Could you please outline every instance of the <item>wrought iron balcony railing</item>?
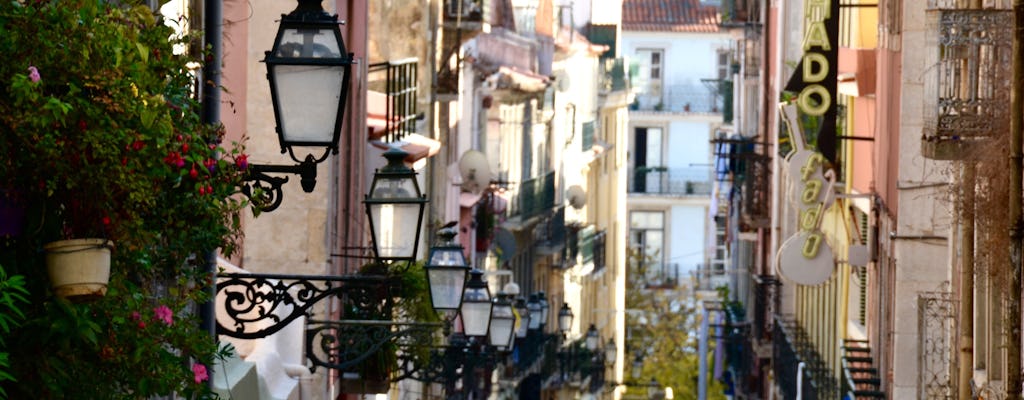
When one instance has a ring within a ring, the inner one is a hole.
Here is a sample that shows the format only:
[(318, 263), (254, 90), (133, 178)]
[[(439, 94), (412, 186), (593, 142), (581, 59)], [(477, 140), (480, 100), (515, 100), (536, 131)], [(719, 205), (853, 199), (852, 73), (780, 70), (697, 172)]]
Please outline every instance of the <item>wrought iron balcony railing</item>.
[(371, 64), (368, 68), (368, 85), (370, 90), (385, 94), (384, 141), (389, 142), (399, 141), (407, 135), (416, 132), (416, 122), (418, 117), (417, 106), (417, 96), (418, 76), (417, 72), (418, 60), (414, 58)]
[(465, 29), (479, 29), (481, 23), (489, 21), (491, 1), (487, 0), (445, 0), (444, 5), (444, 13), (443, 17), (446, 24), (457, 23), (461, 23), (460, 28)]
[(649, 289), (673, 289), (679, 286), (679, 282), (678, 276), (679, 272), (679, 263), (657, 263), (644, 267), (643, 275), (645, 287)]
[(984, 156), (975, 153), (977, 146), (993, 135), (1006, 131), (1009, 125), (1009, 99), (1012, 65), (1011, 46), (1014, 22), (1012, 10), (999, 10), (929, 9), (927, 13), (929, 38), (925, 39), (929, 46), (923, 65), (931, 66), (925, 69), (925, 90), (924, 123), (922, 138), (922, 154), (931, 159), (949, 160)]
[(780, 306), (781, 297), (779, 295), (779, 289), (780, 283), (777, 277), (773, 275), (751, 275), (754, 285), (754, 294), (752, 324), (752, 336), (759, 340), (770, 340), (772, 336), (772, 332), (774, 324), (773, 318)]
[(630, 84), (629, 65), (624, 58), (616, 58), (614, 59), (608, 59), (603, 61), (603, 73), (600, 77), (600, 87), (603, 92), (610, 92), (625, 91), (630, 89)]
[[(775, 376), (784, 398), (796, 398), (798, 380), (804, 398), (815, 399), (831, 399), (840, 398), (838, 382), (826, 364), (814, 349), (814, 345), (810, 341), (805, 332), (793, 320), (776, 315), (773, 333), (773, 348)], [(798, 374), (802, 375), (801, 379), (797, 379)]]
[(510, 211), (510, 215), (520, 215), (524, 220), (550, 210), (554, 207), (555, 195), (555, 179), (554, 170), (539, 177), (523, 181), (518, 192), (518, 209)]
[(670, 168), (661, 166), (640, 166), (629, 170), (628, 193), (647, 194), (686, 195), (706, 196), (712, 193), (711, 175), (710, 167)]
[(758, 23), (760, 18), (760, 1), (754, 0), (722, 0), (719, 7), (721, 23), (724, 26), (742, 26), (748, 24)]

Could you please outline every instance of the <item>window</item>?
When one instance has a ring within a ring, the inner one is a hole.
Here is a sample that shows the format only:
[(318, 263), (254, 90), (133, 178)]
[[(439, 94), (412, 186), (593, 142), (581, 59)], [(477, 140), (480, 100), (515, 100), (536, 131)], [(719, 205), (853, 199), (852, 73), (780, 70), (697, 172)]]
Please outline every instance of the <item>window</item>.
[(661, 191), (663, 178), (662, 141), (662, 128), (638, 127), (634, 129), (633, 146), (633, 163), (634, 169), (631, 177), (633, 181), (632, 190), (637, 193), (657, 193)]
[(660, 273), (664, 259), (664, 213), (660, 211), (633, 211), (630, 215), (630, 246), (643, 257), (637, 264), (643, 274), (655, 274)]
[(659, 49), (638, 49), (636, 52), (637, 59), (641, 62), (639, 74), (639, 84), (642, 92), (650, 96), (660, 98), (662, 90), (663, 68), (663, 50)]
[(730, 51), (726, 49), (722, 49), (718, 51), (717, 70), (717, 79), (722, 80), (728, 80), (731, 78), (730, 63)]

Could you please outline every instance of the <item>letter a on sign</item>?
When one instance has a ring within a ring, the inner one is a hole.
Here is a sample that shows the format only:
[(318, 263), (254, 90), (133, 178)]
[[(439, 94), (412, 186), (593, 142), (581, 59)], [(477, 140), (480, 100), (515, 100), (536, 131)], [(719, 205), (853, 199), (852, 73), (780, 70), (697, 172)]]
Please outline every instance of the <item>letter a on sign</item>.
[(807, 137), (817, 137), (816, 149), (830, 162), (836, 163), (837, 132), (836, 125), (837, 108), (835, 103), (837, 89), (838, 43), (839, 17), (839, 0), (805, 0), (805, 21), (807, 21), (803, 35), (803, 46), (804, 54), (785, 87), (786, 91), (796, 93), (801, 98), (800, 111), (806, 115), (819, 116), (821, 120), (817, 133), (807, 132)]

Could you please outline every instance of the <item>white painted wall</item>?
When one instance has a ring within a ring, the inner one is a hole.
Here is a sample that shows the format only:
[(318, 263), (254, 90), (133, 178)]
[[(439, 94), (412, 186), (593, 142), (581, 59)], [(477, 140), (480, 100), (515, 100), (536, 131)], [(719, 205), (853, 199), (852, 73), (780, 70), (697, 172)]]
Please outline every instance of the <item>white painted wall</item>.
[(684, 84), (690, 84), (701, 85), (700, 78), (717, 78), (717, 55), (719, 49), (728, 49), (730, 45), (728, 35), (724, 33), (672, 33), (623, 31), (622, 38), (622, 54), (632, 59), (636, 59), (636, 50), (642, 48), (651, 48), (664, 49), (664, 81), (665, 85)]
[(711, 162), (711, 147), (709, 143), (711, 126), (708, 122), (678, 121), (670, 122), (666, 140), (665, 152), (663, 156), (666, 166), (671, 169), (682, 168), (692, 168), (698, 165), (702, 166)]
[(679, 265), (680, 278), (688, 277), (689, 271), (695, 270), (697, 266), (705, 261), (706, 241), (706, 230), (707, 210), (706, 206), (677, 205), (671, 207), (668, 217), (669, 227), (667, 234), (667, 256), (666, 263)]

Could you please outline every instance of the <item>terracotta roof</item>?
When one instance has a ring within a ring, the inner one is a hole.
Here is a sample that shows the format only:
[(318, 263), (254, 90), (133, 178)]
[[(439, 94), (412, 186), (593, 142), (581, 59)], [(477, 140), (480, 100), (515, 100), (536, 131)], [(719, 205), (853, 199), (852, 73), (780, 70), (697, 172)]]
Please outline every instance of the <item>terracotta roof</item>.
[(623, 0), (622, 18), (623, 30), (636, 31), (698, 32), (705, 33), (718, 32), (720, 20), (718, 7), (710, 5), (701, 5), (699, 0)]

